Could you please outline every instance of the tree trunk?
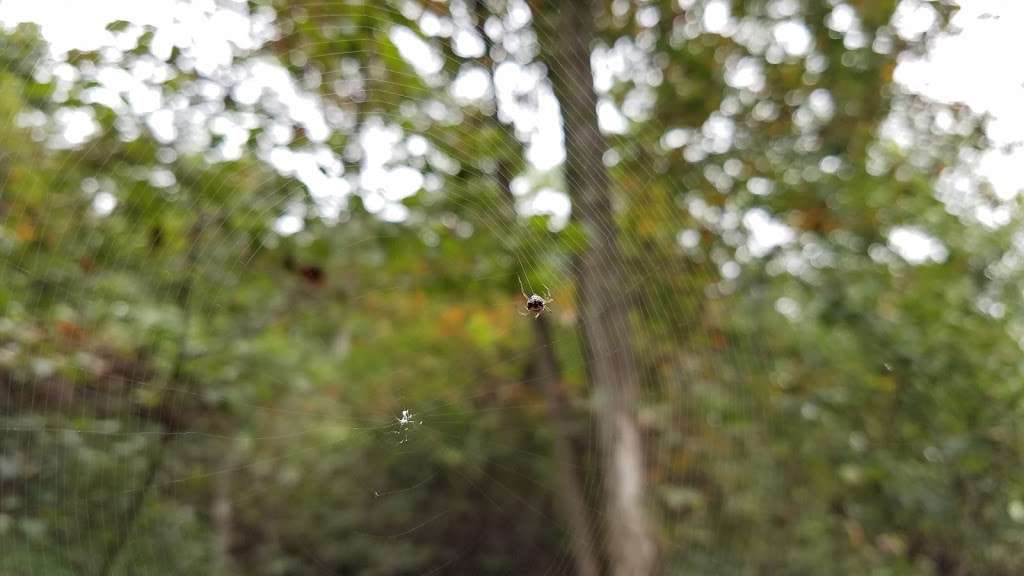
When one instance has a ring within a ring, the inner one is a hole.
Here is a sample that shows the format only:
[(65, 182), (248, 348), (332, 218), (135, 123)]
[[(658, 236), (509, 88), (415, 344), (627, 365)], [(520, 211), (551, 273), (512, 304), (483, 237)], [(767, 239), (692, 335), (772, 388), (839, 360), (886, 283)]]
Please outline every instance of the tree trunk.
[(236, 465), (233, 446), (225, 457), (225, 472), (219, 474), (215, 481), (213, 502), (211, 508), (211, 514), (214, 536), (214, 553), (212, 573), (217, 576), (225, 576), (235, 573), (232, 560), (233, 528), (233, 509), (231, 495), (231, 483), (232, 475), (231, 471)]
[(578, 464), (572, 440), (572, 432), (568, 424), (569, 420), (567, 395), (564, 388), (547, 318), (543, 316), (534, 320), (534, 324), (539, 353), (537, 360), (538, 374), (543, 386), (549, 418), (553, 429), (553, 453), (561, 496), (563, 511), (568, 523), (578, 576), (599, 576), (600, 572), (586, 500), (577, 471)]
[(542, 40), (554, 43), (547, 52), (549, 72), (562, 112), (566, 151), (565, 173), (568, 191), (573, 203), (573, 216), (582, 226), (588, 244), (581, 256), (576, 279), (580, 312), (591, 381), (599, 402), (598, 424), (606, 497), (607, 532), (613, 576), (646, 576), (653, 572), (656, 560), (656, 549), (644, 502), (645, 469), (642, 440), (635, 414), (639, 383), (636, 371), (627, 301), (622, 298), (622, 256), (618, 242), (607, 175), (603, 161), (606, 144), (598, 126), (597, 101), (590, 62), (591, 46), (594, 36), (594, 8), (591, 0), (567, 0), (558, 4), (558, 30), (554, 36), (541, 34)]
[[(578, 576), (600, 576), (601, 572), (599, 559), (594, 541), (594, 533), (585, 495), (577, 469), (577, 459), (568, 419), (567, 395), (565, 391), (547, 318), (543, 316), (534, 320), (536, 347), (540, 351), (536, 364), (541, 382), (553, 434), (553, 454), (562, 506), (562, 512), (566, 521)], [(482, 0), (474, 0), (471, 4), (475, 21), (476, 31), (484, 43), (485, 49), (480, 63), (487, 69), (494, 100), (493, 122), (498, 123), (497, 89), (493, 81), (494, 65), (490, 55), (492, 44), (483, 26), (489, 13)], [(510, 222), (514, 224), (516, 216), (516, 201), (511, 189), (511, 169), (504, 163), (499, 163), (496, 176), (501, 190), (510, 206)]]

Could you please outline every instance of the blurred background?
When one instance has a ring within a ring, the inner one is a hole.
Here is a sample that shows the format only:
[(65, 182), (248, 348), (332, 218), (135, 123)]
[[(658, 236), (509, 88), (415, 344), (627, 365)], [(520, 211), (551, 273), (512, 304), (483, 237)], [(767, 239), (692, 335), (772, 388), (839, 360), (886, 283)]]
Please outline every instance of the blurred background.
[[(1012, 0), (386, 0), (0, 0), (0, 575), (499, 575), (808, 574), (1015, 575), (1024, 561), (1024, 371), (1019, 140), (1024, 136), (1024, 75), (1011, 61), (1023, 48), (1024, 6)], [(524, 307), (533, 293), (551, 300), (537, 318)]]

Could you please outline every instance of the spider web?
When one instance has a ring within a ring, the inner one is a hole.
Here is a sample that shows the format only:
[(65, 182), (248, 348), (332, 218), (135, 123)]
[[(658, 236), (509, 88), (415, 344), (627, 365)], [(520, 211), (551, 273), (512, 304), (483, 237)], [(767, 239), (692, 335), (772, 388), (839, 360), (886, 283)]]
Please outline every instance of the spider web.
[[(50, 49), (4, 62), (55, 84), (53, 117), (10, 106), (6, 124), (33, 138), (10, 157), (46, 150), (51, 177), (40, 199), (7, 170), (2, 223), (4, 315), (0, 328), (5, 412), (0, 420), (0, 571), (14, 574), (164, 574), (168, 573), (365, 574), (577, 573), (551, 441), (557, 432), (536, 360), (553, 350), (567, 398), (564, 417), (576, 460), (569, 469), (581, 486), (597, 552), (605, 555), (608, 523), (596, 394), (586, 388), (586, 355), (577, 328), (607, 311), (578, 317), (573, 286), (583, 241), (568, 219), (569, 202), (558, 176), (563, 154), (557, 104), (530, 47), (552, 41), (524, 2), (513, 2), (490, 34), (505, 40), (508, 68), (491, 71), (477, 55), (482, 39), (465, 4), (449, 20), (411, 2), (395, 8), (333, 2), (301, 3), (275, 11), (226, 2), (174, 4), (165, 20), (115, 9), (109, 21), (127, 20), (104, 36), (97, 57), (68, 53), (72, 40), (49, 37)], [(741, 279), (734, 255), (702, 253), (695, 213), (712, 229), (725, 217), (692, 200), (682, 207), (670, 197), (637, 213), (672, 230), (672, 254), (651, 250), (639, 235), (619, 235), (627, 258), (617, 266), (626, 284), (618, 304), (629, 307), (639, 329), (628, 342), (641, 370), (637, 411), (646, 450), (644, 502), (658, 537), (665, 573), (741, 573), (745, 558), (720, 555), (771, 524), (758, 505), (785, 493), (767, 445), (779, 424), (769, 409), (774, 373), (765, 344), (754, 345), (742, 330), (725, 337), (720, 316)], [(655, 166), (628, 160), (630, 137), (615, 133), (616, 114), (600, 115), (610, 143), (605, 161), (622, 197), (638, 199), (664, 178)], [(287, 31), (325, 24), (323, 43), (350, 36), (364, 41), (331, 53), (338, 67), (311, 73), (317, 45), (270, 49)], [(378, 71), (360, 66), (363, 48), (375, 34), (388, 36), (405, 64), (372, 91), (365, 85)], [(521, 317), (520, 276), (529, 295), (551, 286), (557, 303), (539, 319)], [(595, 71), (605, 107), (613, 80), (629, 72), (607, 48)], [(462, 53), (440, 54), (431, 43), (441, 37), (462, 38)], [(0, 94), (29, 103), (26, 85), (10, 83)], [(713, 154), (721, 138), (710, 133), (690, 146)], [(451, 143), (481, 145), (479, 164)], [(752, 502), (729, 502), (714, 490), (742, 491)], [(351, 110), (323, 97), (322, 86), (332, 86)], [(96, 84), (69, 103), (66, 93), (84, 82)], [(549, 59), (547, 74), (565, 74), (565, 63)], [(149, 49), (132, 52), (149, 29)], [(537, 321), (549, 329), (546, 341), (537, 336)], [(394, 97), (412, 93), (404, 108)], [(440, 78), (456, 87), (438, 91)], [(238, 108), (223, 109), (228, 94)]]

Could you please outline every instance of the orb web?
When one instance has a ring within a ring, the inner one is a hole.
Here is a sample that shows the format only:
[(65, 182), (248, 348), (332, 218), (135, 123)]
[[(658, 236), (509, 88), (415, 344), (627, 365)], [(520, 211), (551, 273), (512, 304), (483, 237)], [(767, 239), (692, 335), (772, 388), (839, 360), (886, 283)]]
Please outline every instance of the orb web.
[[(772, 117), (758, 97), (769, 65), (811, 59), (807, 29), (790, 19), (762, 57), (731, 60), (721, 94), (696, 126), (680, 127), (653, 114), (670, 66), (644, 50), (659, 41), (703, 42), (737, 32), (726, 3), (712, 1), (662, 38), (656, 5), (609, 6), (610, 29), (627, 14), (638, 28), (612, 45), (600, 38), (591, 56), (593, 85), (571, 85), (573, 90), (598, 92), (597, 118), (606, 142), (600, 172), (564, 176), (563, 112), (551, 81), (571, 82), (572, 63), (558, 59), (554, 12), (534, 13), (527, 2), (357, 3), (165, 3), (148, 15), (126, 8), (90, 17), (96, 33), (13, 27), (42, 16), (3, 13), (3, 173), (0, 218), (3, 406), (0, 471), (0, 569), (29, 574), (318, 574), (581, 573), (580, 545), (604, 566), (615, 517), (606, 508), (608, 446), (600, 436), (602, 392), (588, 386), (589, 353), (580, 328), (610, 310), (578, 307), (580, 256), (596, 241), (620, 245), (618, 306), (628, 310), (630, 336), (612, 344), (633, 352), (637, 375), (635, 421), (643, 440), (643, 504), (665, 573), (741, 573), (772, 544), (779, 518), (770, 502), (790, 497), (774, 438), (811, 429), (822, 408), (810, 401), (794, 406), (776, 384), (787, 371), (764, 336), (764, 322), (795, 323), (800, 303), (766, 289), (757, 276), (786, 266), (794, 232), (761, 207), (722, 200), (742, 182), (752, 197), (770, 196), (776, 184), (756, 166), (736, 116)], [(616, 226), (588, 239), (572, 215), (572, 191), (584, 181), (604, 183), (614, 199)], [(801, 111), (809, 125), (835, 112), (827, 91), (814, 91)], [(527, 293), (557, 298), (541, 316), (524, 315), (519, 278)], [(783, 181), (789, 157), (769, 156), (767, 174)], [(842, 170), (832, 155), (823, 172)], [(739, 290), (766, 291), (740, 299)]]

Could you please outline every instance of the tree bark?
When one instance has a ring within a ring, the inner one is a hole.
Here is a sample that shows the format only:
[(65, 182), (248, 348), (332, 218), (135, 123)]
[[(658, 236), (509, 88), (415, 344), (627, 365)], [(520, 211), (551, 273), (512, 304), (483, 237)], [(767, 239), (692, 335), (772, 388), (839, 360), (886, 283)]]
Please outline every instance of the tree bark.
[(236, 573), (232, 560), (233, 530), (233, 508), (231, 496), (232, 473), (230, 472), (236, 465), (233, 448), (229, 450), (225, 458), (225, 468), (228, 472), (221, 473), (215, 481), (214, 496), (211, 508), (211, 514), (214, 536), (214, 548), (213, 569), (212, 573), (216, 576), (225, 576)]
[(607, 175), (603, 161), (606, 144), (598, 126), (597, 101), (590, 62), (591, 48), (595, 33), (594, 8), (591, 0), (566, 0), (558, 4), (558, 29), (554, 37), (541, 33), (541, 41), (552, 43), (547, 47), (549, 75), (561, 107), (566, 150), (565, 174), (568, 191), (573, 203), (573, 218), (581, 224), (588, 244), (581, 256), (576, 278), (580, 313), (591, 382), (599, 403), (598, 425), (606, 498), (607, 532), (612, 576), (646, 576), (654, 571), (657, 552), (644, 502), (645, 469), (642, 440), (635, 413), (639, 385), (633, 352), (628, 303), (621, 296), (624, 283), (621, 275), (623, 260), (618, 241)]
[[(566, 521), (578, 576), (601, 576), (601, 567), (594, 540), (594, 533), (585, 495), (577, 469), (577, 459), (569, 423), (568, 402), (547, 318), (542, 316), (534, 321), (536, 348), (541, 352), (535, 361), (544, 394), (553, 435), (552, 448), (563, 514)], [(493, 80), (494, 64), (491, 58), (492, 43), (484, 28), (488, 12), (483, 0), (473, 0), (471, 4), (477, 34), (481, 37), (485, 48), (480, 63), (487, 69), (494, 100), (493, 121), (499, 124), (497, 90)], [(504, 163), (499, 163), (496, 176), (498, 184), (510, 207), (510, 223), (516, 219), (515, 198), (512, 193), (510, 168)]]
[(553, 340), (546, 316), (542, 316), (534, 321), (535, 330), (539, 353), (536, 366), (543, 386), (547, 409), (553, 430), (553, 452), (560, 491), (563, 498), (562, 507), (569, 526), (569, 530), (578, 576), (599, 576), (600, 572), (586, 500), (577, 471), (578, 464), (572, 440), (572, 432), (569, 425), (569, 410), (567, 396), (561, 376), (561, 372), (553, 346)]

